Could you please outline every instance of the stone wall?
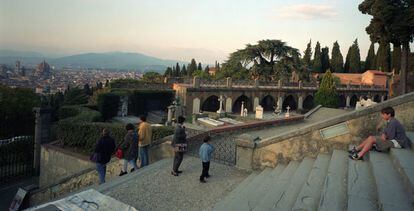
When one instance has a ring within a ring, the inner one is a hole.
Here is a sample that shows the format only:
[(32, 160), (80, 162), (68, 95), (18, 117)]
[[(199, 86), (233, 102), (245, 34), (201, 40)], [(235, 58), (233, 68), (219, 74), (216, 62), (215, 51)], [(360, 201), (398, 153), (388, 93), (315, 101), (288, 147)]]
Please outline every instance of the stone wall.
[[(376, 134), (376, 126), (381, 121), (380, 110), (388, 106), (392, 106), (396, 112), (396, 117), (405, 127), (409, 131), (414, 131), (414, 93), (410, 93), (364, 109), (355, 111), (339, 116), (330, 118), (325, 121), (313, 124), (298, 130), (272, 137), (256, 142), (251, 137), (246, 134), (237, 138), (237, 151), (236, 166), (243, 169), (259, 169), (268, 166), (274, 167), (279, 163), (286, 163), (292, 160), (302, 160), (305, 156), (316, 157), (318, 153), (330, 153), (335, 149), (347, 149), (350, 144), (356, 144), (366, 137), (371, 134)], [(324, 140), (320, 134), (320, 130), (344, 122), (346, 123), (349, 129), (348, 133)]]
[[(88, 157), (61, 148), (53, 145), (44, 145), (42, 148), (42, 164), (43, 168), (39, 179), (43, 185), (36, 190), (30, 193), (30, 205), (32, 206), (52, 200), (67, 194), (81, 189), (88, 186), (98, 184), (98, 175), (95, 169), (95, 164), (89, 161)], [(149, 151), (150, 160), (150, 164), (163, 159), (173, 157), (173, 152), (170, 141), (173, 136), (169, 136), (165, 138), (154, 142)], [(106, 179), (108, 181), (116, 178), (119, 174), (121, 166), (119, 159), (113, 157), (107, 166)]]

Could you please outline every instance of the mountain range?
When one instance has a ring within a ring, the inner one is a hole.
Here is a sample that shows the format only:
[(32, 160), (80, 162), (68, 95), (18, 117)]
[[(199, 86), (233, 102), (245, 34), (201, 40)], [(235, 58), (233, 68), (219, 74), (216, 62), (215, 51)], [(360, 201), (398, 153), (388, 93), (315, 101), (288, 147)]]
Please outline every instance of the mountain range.
[(87, 53), (55, 58), (47, 57), (38, 52), (29, 52), (9, 50), (0, 50), (0, 64), (15, 65), (16, 60), (20, 60), (23, 66), (34, 66), (40, 63), (44, 60), (52, 66), (59, 68), (64, 68), (62, 67), (77, 69), (92, 68), (96, 68), (120, 70), (137, 70), (142, 72), (151, 71), (164, 72), (168, 66), (174, 66), (178, 61), (181, 65), (187, 62), (172, 60), (166, 60), (138, 53), (118, 52), (96, 53)]

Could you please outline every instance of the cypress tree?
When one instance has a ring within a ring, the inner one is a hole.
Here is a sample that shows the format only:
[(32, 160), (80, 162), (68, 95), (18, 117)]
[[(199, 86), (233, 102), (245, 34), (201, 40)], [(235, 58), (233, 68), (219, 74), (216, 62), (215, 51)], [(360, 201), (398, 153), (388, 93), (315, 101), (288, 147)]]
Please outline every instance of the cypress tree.
[(201, 61), (198, 65), (197, 70), (202, 70), (202, 66)]
[(187, 70), (185, 65), (183, 64), (181, 71), (180, 76), (183, 77), (187, 76)]
[(325, 107), (336, 108), (337, 108), (339, 103), (338, 100), (338, 95), (336, 91), (336, 85), (335, 87), (334, 77), (330, 70), (327, 70), (324, 75), (322, 79), (322, 81), (318, 90), (315, 94), (315, 102)]
[(193, 74), (197, 69), (197, 64), (194, 58), (193, 58), (188, 66), (187, 71), (188, 75), (190, 76), (194, 75)]
[(380, 44), (377, 53), (376, 61), (376, 65), (377, 69), (382, 71), (385, 72), (390, 72), (391, 63), (391, 59), (390, 44), (387, 42), (380, 42)]
[(345, 72), (352, 73), (360, 73), (361, 71), (361, 66), (360, 62), (361, 62), (360, 56), (360, 52), (357, 40), (357, 38), (352, 45), (350, 47), (346, 58), (345, 67)]
[(323, 49), (322, 47), (321, 56), (321, 60), (322, 72), (324, 72), (329, 69), (330, 69), (329, 51), (329, 48), (328, 47), (324, 47)]
[(180, 69), (179, 63), (177, 61), (175, 69), (177, 73), (177, 77), (179, 77), (181, 72)]
[(401, 67), (401, 46), (398, 44), (393, 44), (393, 48), (391, 60), (391, 65), (392, 69), (390, 70), (395, 70), (397, 74), (398, 72), (399, 74)]
[(305, 51), (304, 50), (304, 55), (302, 61), (306, 69), (311, 69), (312, 66), (311, 61), (312, 53), (311, 40), (310, 40)]
[(343, 57), (340, 51), (340, 47), (337, 41), (333, 44), (332, 52), (331, 63), (331, 68), (332, 72), (343, 72)]
[(321, 56), (321, 51), (320, 44), (321, 43), (317, 42), (315, 49), (313, 62), (312, 69), (315, 73), (316, 72), (320, 73), (322, 71)]
[(376, 69), (375, 60), (375, 52), (374, 43), (371, 43), (367, 56), (365, 60), (365, 65), (364, 70), (372, 70)]
[(209, 65), (207, 65), (204, 70), (205, 73), (209, 74), (209, 68), (210, 70)]

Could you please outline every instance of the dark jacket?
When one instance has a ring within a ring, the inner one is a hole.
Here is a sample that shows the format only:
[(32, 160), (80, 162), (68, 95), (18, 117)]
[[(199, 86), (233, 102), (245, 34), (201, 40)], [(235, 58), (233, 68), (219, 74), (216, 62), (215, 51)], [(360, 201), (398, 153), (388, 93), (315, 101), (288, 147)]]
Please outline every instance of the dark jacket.
[(388, 140), (393, 140), (393, 139), (397, 141), (401, 147), (406, 148), (411, 148), (411, 142), (406, 135), (405, 130), (401, 123), (396, 119), (395, 118), (391, 118), (387, 123), (386, 127), (385, 127), (383, 132), (384, 132)]
[(120, 148), (122, 149), (124, 155), (124, 159), (129, 160), (136, 160), (138, 156), (138, 135), (134, 132), (131, 133), (129, 132), (125, 135), (124, 140), (124, 141)]
[(112, 137), (108, 136), (102, 136), (97, 142), (94, 152), (97, 153), (97, 163), (105, 164), (109, 162), (111, 158), (111, 156), (114, 152), (116, 147), (115, 142), (115, 141)]
[(178, 124), (175, 129), (175, 132), (173, 138), (172, 144), (173, 146), (178, 143), (186, 143), (186, 138), (185, 127), (182, 125)]

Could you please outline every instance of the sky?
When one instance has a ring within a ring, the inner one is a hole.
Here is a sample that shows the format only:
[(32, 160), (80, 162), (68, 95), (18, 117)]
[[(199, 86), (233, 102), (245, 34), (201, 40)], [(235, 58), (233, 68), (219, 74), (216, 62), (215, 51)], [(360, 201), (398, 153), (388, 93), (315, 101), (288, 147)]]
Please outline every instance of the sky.
[(0, 49), (7, 49), (40, 52), (50, 56), (60, 56), (91, 52), (109, 52), (113, 51), (136, 52), (164, 59), (190, 61), (193, 57), (198, 62), (213, 64), (216, 60), (221, 63), (226, 60), (231, 52), (244, 48), (246, 44), (256, 44), (258, 40), (269, 39), (279, 39), (303, 52), (311, 38), (313, 49), (317, 41), (331, 50), (333, 43), (338, 40), (344, 59), (350, 45), (357, 39), (361, 50), (361, 59), (364, 60), (370, 44), (369, 38), (365, 31), (371, 17), (360, 13), (358, 7), (362, 0), (320, 0), (314, 1), (294, 0), (160, 0), (0, 0)]

